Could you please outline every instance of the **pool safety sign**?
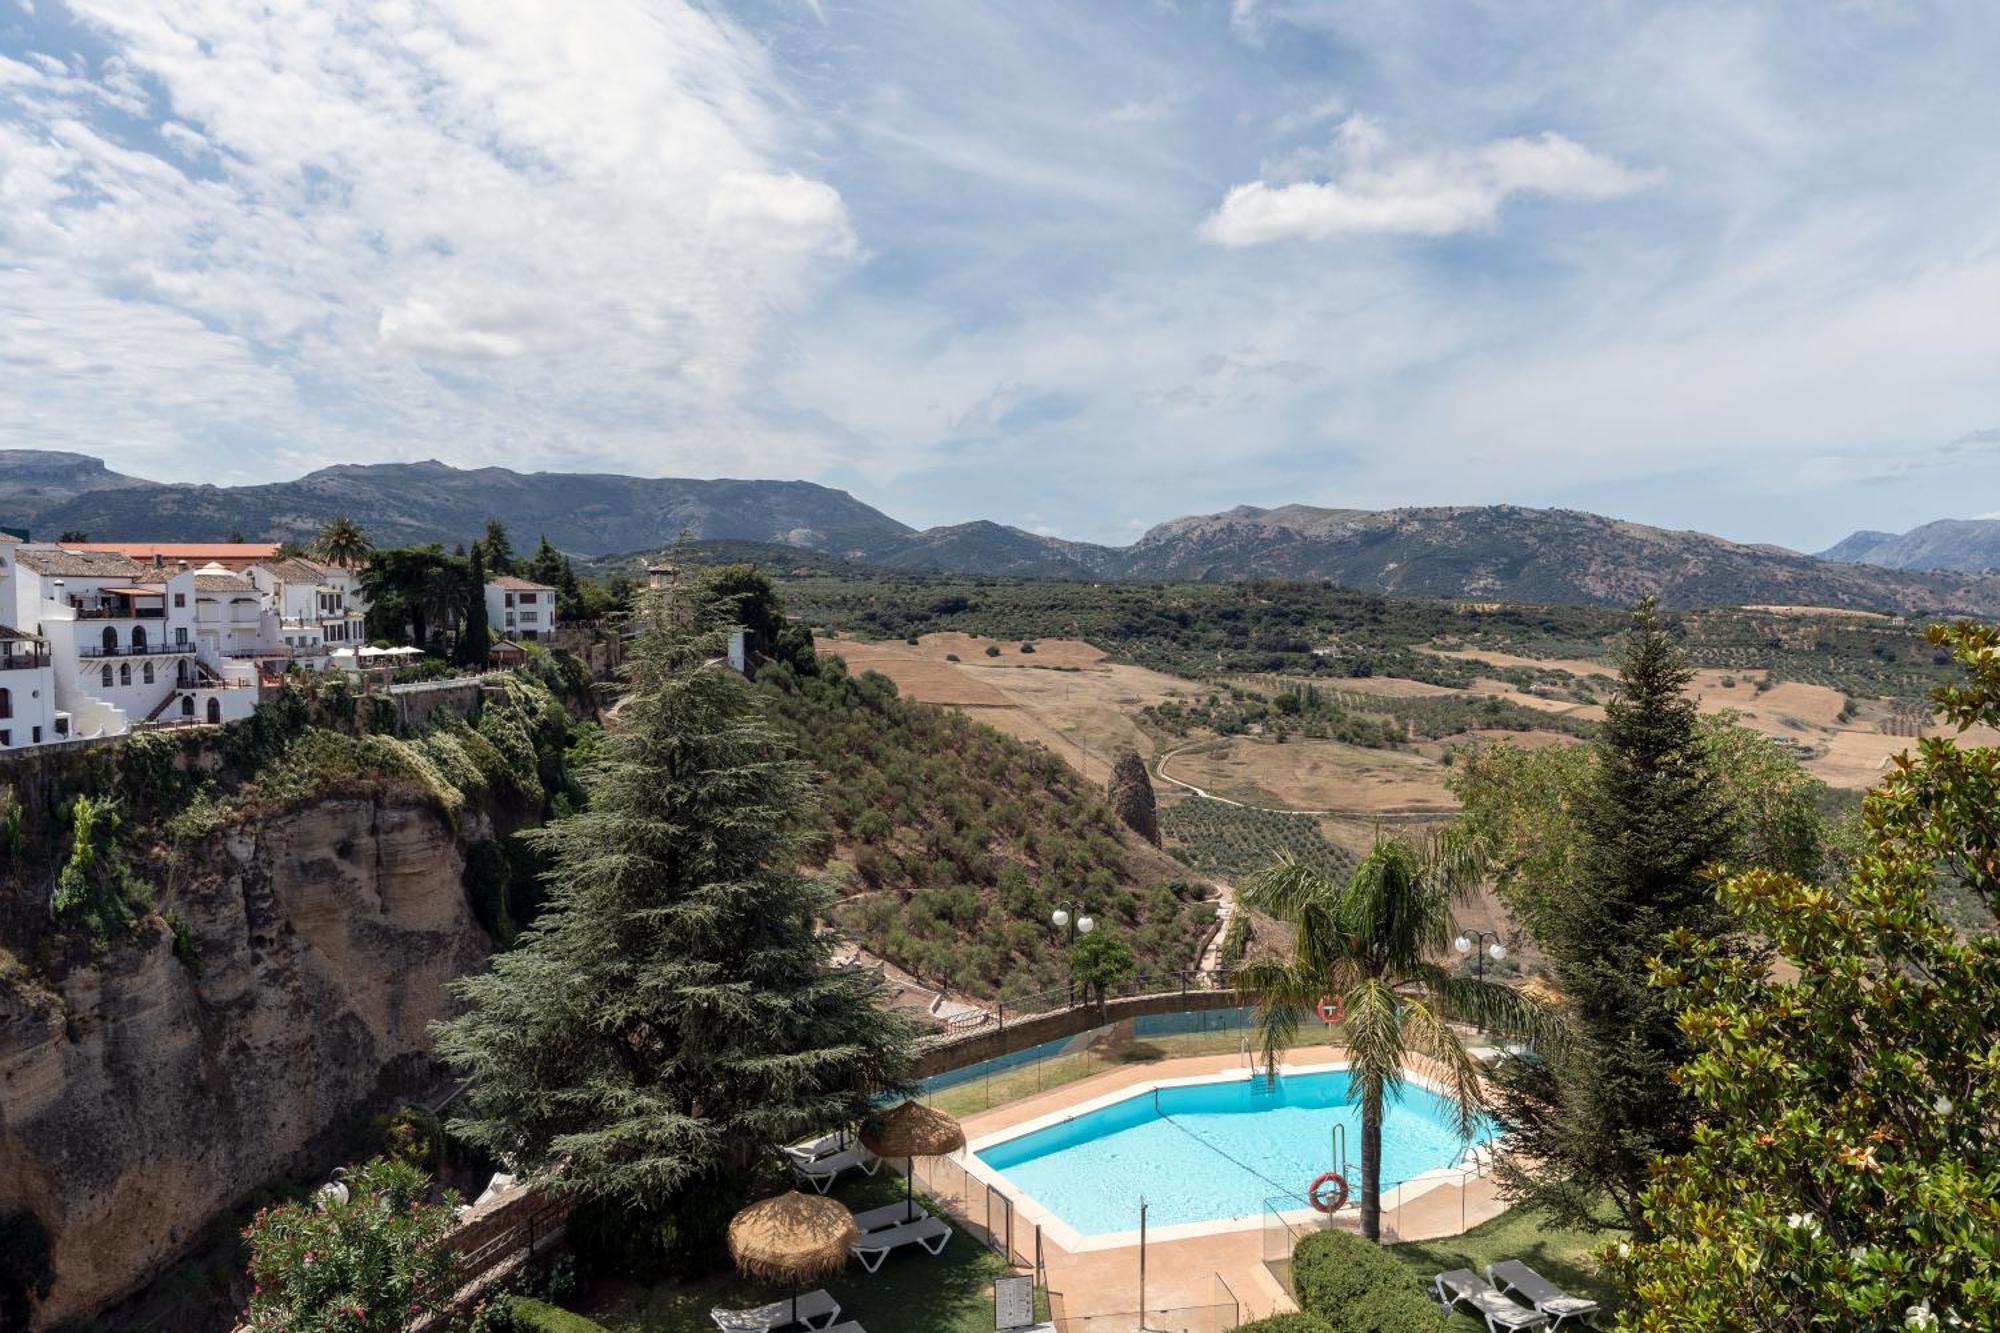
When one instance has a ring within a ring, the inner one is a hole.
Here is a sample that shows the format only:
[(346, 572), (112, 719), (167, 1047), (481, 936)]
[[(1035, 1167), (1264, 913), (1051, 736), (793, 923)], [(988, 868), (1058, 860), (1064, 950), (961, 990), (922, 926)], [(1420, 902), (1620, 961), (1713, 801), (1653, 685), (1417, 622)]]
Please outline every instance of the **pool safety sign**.
[(1031, 1275), (998, 1277), (994, 1285), (995, 1329), (999, 1333), (1030, 1328), (1034, 1323), (1034, 1279)]

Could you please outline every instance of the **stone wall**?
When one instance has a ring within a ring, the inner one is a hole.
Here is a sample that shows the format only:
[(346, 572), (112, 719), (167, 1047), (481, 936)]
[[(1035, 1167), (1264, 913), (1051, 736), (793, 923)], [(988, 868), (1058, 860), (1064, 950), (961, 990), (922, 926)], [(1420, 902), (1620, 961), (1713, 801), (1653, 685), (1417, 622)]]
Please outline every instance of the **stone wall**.
[(1103, 1006), (1081, 1005), (1051, 1013), (979, 1028), (967, 1034), (932, 1039), (920, 1048), (915, 1075), (920, 1079), (1033, 1047), (1048, 1041), (1081, 1034), (1098, 1027), (1152, 1015), (1237, 1008), (1244, 1002), (1231, 990), (1192, 990), (1110, 1000)]

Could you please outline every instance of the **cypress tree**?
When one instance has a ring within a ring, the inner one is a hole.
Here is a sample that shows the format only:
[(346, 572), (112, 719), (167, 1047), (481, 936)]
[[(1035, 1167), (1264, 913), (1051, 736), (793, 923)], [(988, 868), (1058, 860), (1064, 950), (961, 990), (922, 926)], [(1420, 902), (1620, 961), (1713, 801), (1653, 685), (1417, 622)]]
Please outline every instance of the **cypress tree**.
[(1621, 668), (1621, 684), (1600, 732), (1595, 781), (1577, 814), (1582, 844), (1575, 873), (1558, 886), (1541, 922), (1541, 944), (1574, 1023), (1571, 1040), (1550, 1061), (1507, 1061), (1498, 1072), (1497, 1110), (1517, 1152), (1500, 1170), (1509, 1195), (1541, 1204), (1565, 1221), (1619, 1224), (1643, 1232), (1640, 1196), (1655, 1157), (1686, 1150), (1692, 1131), (1691, 1109), (1671, 1077), (1692, 1051), (1649, 978), (1648, 962), (1672, 931), (1715, 934), (1721, 919), (1708, 869), (1729, 854), (1736, 828), (1704, 756), (1694, 700), (1685, 693), (1694, 671), (1647, 599), (1638, 606)]
[(474, 543), (469, 556), (467, 607), (466, 621), (458, 640), (456, 658), (461, 665), (483, 666), (487, 663), (492, 645), (486, 602), (486, 576), (483, 552), (479, 544)]
[(794, 869), (808, 826), (810, 788), (805, 767), (785, 755), (748, 682), (710, 664), (723, 650), (720, 615), (706, 605), (670, 608), (663, 594), (643, 594), (633, 616), (639, 633), (624, 667), (629, 692), (582, 782), (589, 800), (582, 811), (527, 835), (547, 864), (548, 904), (514, 949), (456, 987), (469, 1012), (441, 1026), (441, 1050), (475, 1081), (456, 1131), (517, 1167), (626, 1215), (628, 1233), (672, 1234), (676, 1248), (712, 1242), (762, 1174), (775, 1169), (779, 1144), (864, 1116), (874, 1093), (900, 1088), (909, 1071), (910, 1026), (881, 1008), (882, 984), (868, 972), (832, 967), (830, 938), (814, 929), (832, 896)]

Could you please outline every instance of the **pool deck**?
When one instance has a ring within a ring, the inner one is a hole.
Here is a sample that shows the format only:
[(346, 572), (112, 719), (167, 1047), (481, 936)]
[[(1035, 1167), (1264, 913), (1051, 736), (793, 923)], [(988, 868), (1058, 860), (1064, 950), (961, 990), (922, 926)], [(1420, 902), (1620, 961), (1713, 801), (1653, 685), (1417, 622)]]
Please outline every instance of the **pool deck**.
[[(1148, 1237), (1146, 1306), (1150, 1309), (1207, 1306), (1213, 1302), (1213, 1277), (1220, 1276), (1240, 1303), (1245, 1320), (1295, 1308), (1264, 1262), (1266, 1219), (1163, 1228)], [(1081, 1238), (1030, 1203), (1016, 1203), (1014, 1244), (1017, 1252), (1032, 1255), (1034, 1224), (1043, 1223), (1042, 1250), (1049, 1291), (1060, 1294), (1065, 1313), (1072, 1316), (1133, 1310), (1138, 1296), (1138, 1245), (1129, 1237)], [(963, 1119), (968, 1144), (979, 1145), (1047, 1117), (1060, 1118), (1098, 1099), (1165, 1082), (1247, 1074), (1240, 1053), (1161, 1060), (1118, 1068)], [(1400, 1200), (1392, 1190), (1383, 1201), (1383, 1240), (1424, 1240), (1455, 1235), (1506, 1211), (1491, 1178), (1473, 1177), (1462, 1181), (1436, 1181)], [(918, 1163), (917, 1176), (949, 1205), (967, 1184), (983, 1187), (983, 1163)], [(1290, 1051), (1285, 1069), (1344, 1064), (1343, 1048), (1322, 1046)], [(1350, 1205), (1334, 1218), (1334, 1225), (1358, 1229), (1358, 1211)]]

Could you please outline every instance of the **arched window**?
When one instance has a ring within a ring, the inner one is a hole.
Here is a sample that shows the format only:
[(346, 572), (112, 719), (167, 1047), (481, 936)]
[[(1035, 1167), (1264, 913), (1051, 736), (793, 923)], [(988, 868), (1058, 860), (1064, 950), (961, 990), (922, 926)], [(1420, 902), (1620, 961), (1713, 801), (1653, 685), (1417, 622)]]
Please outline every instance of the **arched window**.
[(131, 668), (129, 663), (121, 663), (119, 666), (119, 684), (122, 686), (128, 686), (132, 683), (131, 678)]
[(131, 645), (135, 652), (142, 653), (146, 650), (148, 641), (146, 631), (143, 626), (134, 626), (131, 631)]
[(149, 685), (155, 683), (155, 670), (154, 663), (150, 660), (143, 662), (142, 671), (142, 682)]
[(106, 655), (115, 655), (118, 647), (116, 628), (111, 626), (106, 626), (102, 632), (102, 645)]
[(114, 681), (114, 675), (112, 666), (106, 663), (101, 670), (101, 682), (104, 687), (109, 687), (113, 685)]
[(12, 718), (11, 700), (11, 690), (4, 688), (0, 688), (0, 719)]
[(181, 698), (181, 716), (192, 718), (195, 712), (193, 696), (184, 694)]
[(218, 698), (210, 697), (207, 702), (206, 709), (207, 721), (213, 725), (221, 722), (221, 708)]

